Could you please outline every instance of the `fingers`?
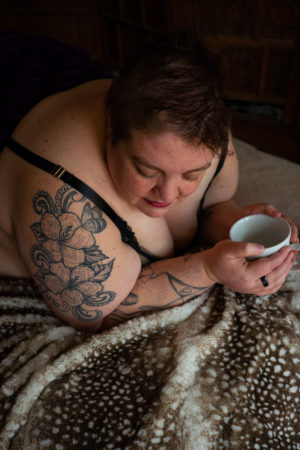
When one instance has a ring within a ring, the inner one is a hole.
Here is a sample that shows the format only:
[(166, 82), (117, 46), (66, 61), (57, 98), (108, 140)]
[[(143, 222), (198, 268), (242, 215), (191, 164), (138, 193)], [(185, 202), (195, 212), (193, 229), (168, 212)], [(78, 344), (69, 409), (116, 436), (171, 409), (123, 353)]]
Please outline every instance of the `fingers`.
[(247, 242), (239, 242), (228, 240), (227, 243), (226, 251), (229, 258), (243, 258), (259, 256), (264, 250), (264, 246), (263, 246), (259, 244)]
[(264, 212), (262, 213), (269, 215), (273, 217), (281, 217), (282, 215), (282, 213), (275, 207), (271, 204), (266, 204), (264, 208)]
[(295, 260), (296, 255), (292, 252), (289, 252), (284, 259), (282, 263), (270, 272), (263, 275), (266, 276), (269, 286), (263, 287), (260, 277), (257, 281), (257, 295), (268, 295), (277, 292), (285, 281), (287, 276), (291, 269)]
[(277, 285), (281, 286), (283, 282), (284, 282), (292, 266), (294, 261), (294, 255), (290, 254), (289, 254), (281, 265), (279, 266), (270, 273), (266, 275), (268, 280), (270, 289), (273, 289), (277, 287)]
[(288, 216), (282, 215), (282, 218), (288, 222), (291, 228), (291, 243), (295, 243), (299, 242), (298, 228), (297, 227)]
[(248, 215), (259, 214), (265, 214), (269, 215), (273, 217), (281, 217), (282, 215), (280, 211), (273, 205), (268, 203), (256, 203), (258, 204), (251, 205), (244, 208), (242, 210), (240, 214), (240, 218), (244, 217)]
[[(251, 262), (247, 259), (251, 256), (257, 256), (263, 251), (264, 247), (257, 244), (242, 242), (236, 242), (228, 240), (217, 243), (212, 249), (203, 252), (202, 256), (205, 269), (211, 279), (228, 287), (234, 291), (246, 294), (261, 295), (266, 295), (274, 293), (280, 288), (291, 268), (295, 260), (296, 253), (288, 246), (283, 247), (279, 252), (269, 257), (261, 258)], [(270, 286), (264, 287), (260, 279), (262, 276), (266, 276)]]
[(281, 265), (289, 254), (294, 252), (287, 246), (285, 246), (276, 253), (274, 255), (251, 262), (249, 262), (249, 271), (252, 276), (258, 279), (262, 276), (268, 274)]
[(273, 285), (269, 285), (268, 287), (264, 287), (261, 282), (261, 280), (258, 280), (257, 286), (258, 285), (256, 292), (255, 290), (255, 295), (260, 296), (264, 296), (273, 294), (277, 292), (280, 288), (282, 284), (282, 283), (277, 282), (277, 283)]

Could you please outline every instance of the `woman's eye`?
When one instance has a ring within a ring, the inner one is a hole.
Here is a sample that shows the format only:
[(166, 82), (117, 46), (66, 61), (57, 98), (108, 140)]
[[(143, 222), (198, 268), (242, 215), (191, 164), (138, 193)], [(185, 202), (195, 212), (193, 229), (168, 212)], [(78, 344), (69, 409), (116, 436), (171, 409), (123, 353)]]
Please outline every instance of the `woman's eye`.
[(188, 174), (183, 175), (183, 178), (188, 181), (198, 181), (200, 179), (201, 175), (201, 173), (197, 172), (198, 173)]
[(151, 169), (146, 167), (142, 167), (135, 165), (135, 167), (138, 173), (144, 177), (147, 178), (154, 178), (157, 174), (157, 172)]

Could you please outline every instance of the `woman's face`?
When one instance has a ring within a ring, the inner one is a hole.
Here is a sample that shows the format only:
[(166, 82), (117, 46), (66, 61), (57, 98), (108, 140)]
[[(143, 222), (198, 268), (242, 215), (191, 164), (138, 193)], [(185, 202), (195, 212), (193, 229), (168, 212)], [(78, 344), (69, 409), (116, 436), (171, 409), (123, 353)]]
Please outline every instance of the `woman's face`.
[(213, 157), (212, 152), (202, 144), (197, 146), (187, 142), (171, 132), (167, 132), (154, 136), (137, 131), (133, 131), (129, 140), (121, 141), (115, 146), (108, 145), (107, 152), (108, 169), (119, 195), (126, 201), (137, 208), (149, 217), (162, 217), (175, 204), (192, 194), (197, 188), (206, 170), (210, 167)]

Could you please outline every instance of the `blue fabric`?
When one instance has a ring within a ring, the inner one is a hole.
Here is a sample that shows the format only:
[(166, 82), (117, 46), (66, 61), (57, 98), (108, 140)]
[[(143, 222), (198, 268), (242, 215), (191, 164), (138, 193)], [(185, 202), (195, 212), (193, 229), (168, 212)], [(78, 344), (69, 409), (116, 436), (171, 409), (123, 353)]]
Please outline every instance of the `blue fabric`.
[(113, 78), (112, 72), (101, 63), (94, 60), (82, 49), (66, 45), (56, 40), (41, 36), (32, 35), (20, 32), (6, 31), (0, 31), (0, 149), (2, 149), (5, 141), (11, 134), (21, 119), (33, 106), (44, 98), (55, 93), (68, 89), (85, 82), (95, 79)]

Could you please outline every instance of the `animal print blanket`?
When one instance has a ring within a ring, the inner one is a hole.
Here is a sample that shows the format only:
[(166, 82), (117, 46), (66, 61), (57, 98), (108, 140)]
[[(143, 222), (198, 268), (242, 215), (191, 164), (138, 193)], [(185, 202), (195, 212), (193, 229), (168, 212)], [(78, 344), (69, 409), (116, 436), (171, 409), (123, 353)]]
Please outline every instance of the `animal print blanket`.
[(0, 280), (1, 357), (0, 426), (0, 448), (29, 450), (40, 449), (68, 450), (73, 449), (185, 449), (189, 450), (224, 449), (300, 449), (299, 402), (300, 264), (291, 273), (283, 288), (275, 295), (263, 297), (236, 294), (219, 285), (183, 306), (137, 318), (104, 332), (95, 335), (76, 331), (55, 318), (36, 292), (34, 286), (28, 281)]

